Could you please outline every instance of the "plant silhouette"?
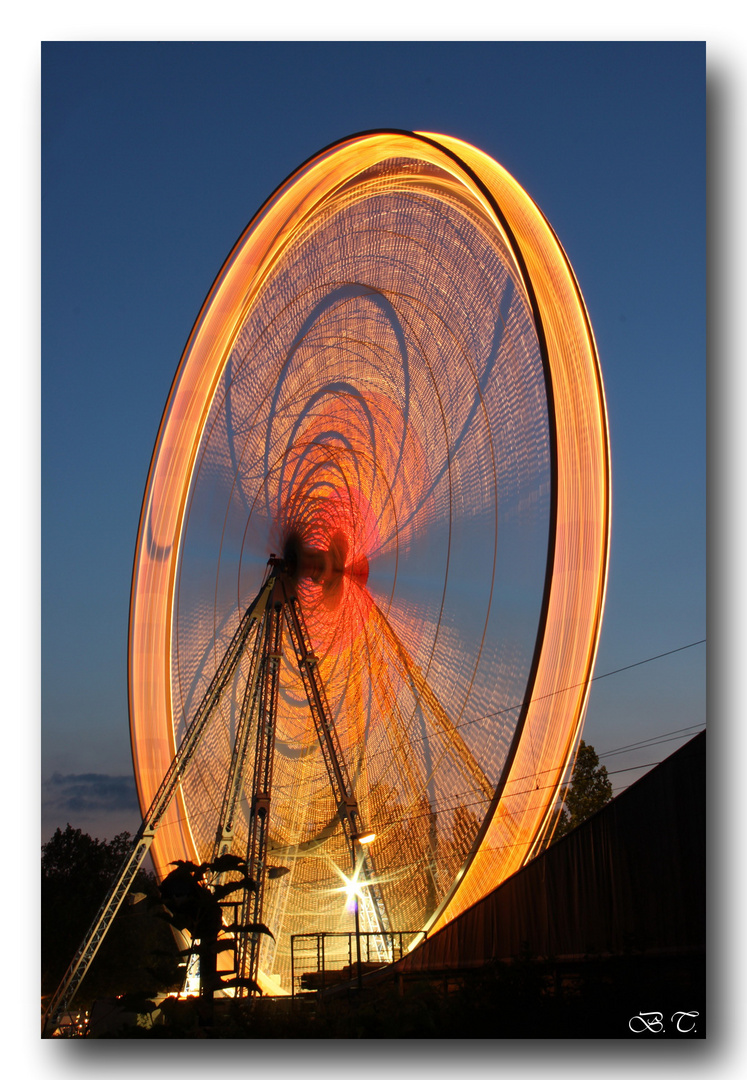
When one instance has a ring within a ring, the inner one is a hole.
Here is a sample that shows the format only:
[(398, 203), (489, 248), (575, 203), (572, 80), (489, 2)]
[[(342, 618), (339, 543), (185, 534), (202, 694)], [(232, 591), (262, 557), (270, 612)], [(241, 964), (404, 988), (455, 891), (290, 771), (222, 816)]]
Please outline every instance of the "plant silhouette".
[[(217, 961), (220, 952), (235, 948), (235, 937), (220, 938), (222, 934), (261, 933), (273, 936), (268, 927), (261, 923), (223, 925), (223, 900), (239, 891), (257, 891), (257, 882), (249, 875), (246, 861), (232, 854), (224, 854), (213, 861), (200, 864), (179, 860), (171, 864), (175, 868), (161, 882), (159, 888), (164, 918), (177, 930), (188, 935), (192, 943), (181, 953), (188, 958), (196, 954), (200, 963), (200, 1017), (203, 1024), (212, 1024), (214, 995), (217, 990), (233, 987), (240, 987), (262, 993), (256, 982), (236, 972), (227, 979), (219, 975)], [(220, 879), (228, 873), (233, 879), (225, 882)]]

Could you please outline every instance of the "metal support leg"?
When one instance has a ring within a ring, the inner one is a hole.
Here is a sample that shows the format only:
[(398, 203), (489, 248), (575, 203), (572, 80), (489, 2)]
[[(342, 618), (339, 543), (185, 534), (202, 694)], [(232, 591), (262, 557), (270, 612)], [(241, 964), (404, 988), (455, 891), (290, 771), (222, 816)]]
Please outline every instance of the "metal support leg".
[[(382, 893), (375, 880), (370, 853), (356, 841), (365, 832), (358, 806), (347, 771), (315, 656), (297, 597), (288, 593), (285, 584), (281, 579), (285, 601), (284, 610), (298, 665), (333, 792), (339, 808), (339, 813), (352, 855), (354, 876), (357, 871), (367, 885), (360, 900), (369, 931), (388, 931), (389, 925)], [(389, 958), (389, 950), (384, 936), (376, 943), (380, 958)], [(356, 899), (356, 918), (359, 903)]]
[[(272, 785), (281, 653), (282, 605), (277, 602), (266, 618), (258, 684), (260, 689), (251, 803), (247, 844), (247, 859), (248, 875), (256, 881), (256, 890), (252, 893), (246, 893), (241, 920), (243, 925), (257, 926), (262, 922), (267, 865), (267, 852)], [(243, 935), (238, 966), (255, 984), (258, 976), (261, 933), (249, 930), (248, 966), (246, 961), (247, 947), (247, 934)]]
[(133, 840), (122, 866), (54, 995), (43, 1018), (43, 1032), (63, 1007), (69, 1007), (101, 944), (104, 939), (153, 840), (156, 829), (168, 807), (192, 759), (212, 715), (235, 671), (245, 647), (263, 611), (275, 582), (275, 574), (271, 572), (257, 597), (245, 612), (196, 712), (186, 731), (179, 748)]

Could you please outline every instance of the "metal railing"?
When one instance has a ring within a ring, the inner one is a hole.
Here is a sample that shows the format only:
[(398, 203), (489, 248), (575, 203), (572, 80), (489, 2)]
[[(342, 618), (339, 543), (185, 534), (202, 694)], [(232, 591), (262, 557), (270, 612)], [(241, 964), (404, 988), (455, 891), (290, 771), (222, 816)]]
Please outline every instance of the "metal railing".
[[(336, 931), (299, 933), (291, 936), (291, 993), (294, 998), (297, 993), (320, 992), (333, 986), (355, 981), (359, 976), (374, 970), (379, 970), (403, 957), (414, 940), (423, 935), (423, 930), (379, 931), (373, 932)], [(386, 939), (388, 962), (380, 959), (382, 938)], [(361, 969), (359, 974), (357, 954), (358, 937), (361, 945)]]

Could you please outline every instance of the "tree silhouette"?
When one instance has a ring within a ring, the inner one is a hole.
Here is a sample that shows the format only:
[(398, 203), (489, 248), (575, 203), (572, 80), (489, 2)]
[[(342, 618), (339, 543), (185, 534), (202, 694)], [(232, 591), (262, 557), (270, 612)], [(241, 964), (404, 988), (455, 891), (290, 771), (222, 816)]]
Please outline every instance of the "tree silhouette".
[[(41, 932), (42, 992), (46, 994), (55, 990), (95, 916), (130, 846), (130, 835), (125, 831), (109, 841), (95, 839), (68, 824), (64, 831), (58, 828), (50, 840), (42, 846), (41, 877)], [(158, 889), (153, 875), (141, 869), (136, 877), (126, 901), (115, 918), (82, 984), (85, 1000), (136, 992), (151, 994), (179, 987), (181, 980), (178, 948), (172, 933), (154, 913), (153, 904), (158, 902)]]
[(605, 766), (599, 764), (599, 758), (593, 747), (581, 739), (570, 783), (560, 815), (559, 823), (555, 833), (556, 839), (568, 833), (601, 808), (612, 799), (612, 786)]

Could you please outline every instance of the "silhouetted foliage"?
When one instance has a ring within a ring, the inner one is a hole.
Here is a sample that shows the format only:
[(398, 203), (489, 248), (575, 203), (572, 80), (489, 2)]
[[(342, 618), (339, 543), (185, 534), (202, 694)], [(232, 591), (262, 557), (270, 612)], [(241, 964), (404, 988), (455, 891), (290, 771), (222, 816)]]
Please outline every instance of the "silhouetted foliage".
[(601, 808), (612, 799), (612, 786), (605, 766), (599, 764), (599, 758), (593, 747), (581, 740), (571, 780), (560, 816), (560, 820), (555, 835), (556, 839), (568, 833)]
[[(211, 863), (196, 864), (182, 860), (171, 863), (175, 868), (160, 883), (159, 892), (165, 918), (174, 928), (187, 934), (193, 943), (181, 953), (187, 957), (197, 953), (200, 961), (200, 988), (201, 999), (200, 1018), (203, 1024), (210, 1025), (212, 1021), (213, 995), (217, 989), (229, 987), (240, 987), (260, 992), (256, 983), (250, 979), (238, 976), (221, 977), (217, 968), (217, 953), (233, 947), (231, 940), (218, 940), (222, 932), (235, 932), (241, 930), (272, 935), (270, 930), (262, 923), (223, 926), (223, 910), (220, 903), (233, 893), (241, 891), (256, 891), (258, 883), (248, 876), (246, 861), (232, 854), (223, 854)], [(220, 879), (224, 873), (239, 874), (238, 878), (223, 883)], [(206, 884), (206, 878), (213, 879)]]
[[(127, 831), (115, 836), (111, 841), (95, 839), (68, 824), (64, 831), (58, 828), (52, 838), (42, 846), (41, 930), (42, 936), (42, 993), (53, 993), (87, 932), (128, 852), (131, 838)], [(137, 875), (129, 894), (109, 930), (81, 986), (78, 996), (80, 1002), (130, 992), (150, 994), (180, 985), (179, 956), (173, 933), (156, 915), (152, 905), (158, 903), (158, 892), (154, 876), (142, 870)]]

